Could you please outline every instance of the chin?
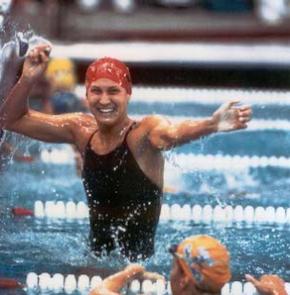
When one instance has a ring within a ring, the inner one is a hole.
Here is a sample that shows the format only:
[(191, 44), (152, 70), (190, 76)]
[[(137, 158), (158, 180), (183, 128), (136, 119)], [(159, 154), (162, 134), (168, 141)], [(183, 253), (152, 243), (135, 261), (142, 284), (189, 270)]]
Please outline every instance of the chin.
[(117, 124), (118, 124), (118, 118), (105, 118), (98, 116), (95, 117), (97, 122), (98, 122), (98, 124), (105, 126), (113, 126)]

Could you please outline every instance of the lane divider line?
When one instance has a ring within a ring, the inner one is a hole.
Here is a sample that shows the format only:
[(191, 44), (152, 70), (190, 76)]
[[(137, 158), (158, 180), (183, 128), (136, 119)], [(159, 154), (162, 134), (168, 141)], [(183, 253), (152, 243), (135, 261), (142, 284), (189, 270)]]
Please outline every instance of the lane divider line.
[[(247, 129), (243, 129), (242, 132), (255, 131), (275, 130), (276, 131), (290, 131), (290, 121), (285, 119), (253, 119), (246, 125), (248, 125)], [(208, 117), (202, 117), (180, 116), (171, 116), (164, 114), (160, 114), (156, 113), (155, 115), (159, 116), (164, 117), (174, 124), (189, 120), (196, 121), (205, 119)], [(136, 120), (141, 120), (145, 117), (152, 114), (146, 114), (138, 115), (132, 114), (132, 118)]]
[[(273, 156), (269, 157), (265, 156), (252, 156), (226, 155), (196, 154), (172, 153), (168, 153), (168, 157), (165, 156), (166, 164), (172, 165), (175, 164), (181, 167), (184, 172), (197, 171), (237, 171), (252, 168), (258, 168), (275, 167), (290, 169), (290, 157), (280, 156), (281, 157)], [(49, 151), (45, 150), (41, 151), (40, 157), (43, 162), (57, 165), (68, 164), (74, 164), (74, 153), (65, 153), (57, 149), (53, 149)]]
[(220, 155), (188, 154), (181, 153), (177, 154), (170, 154), (170, 161), (176, 164), (181, 167), (184, 172), (194, 171), (198, 170), (199, 171), (205, 170), (206, 171), (212, 170), (223, 171), (236, 171), (243, 170), (251, 168), (257, 168), (276, 167), (290, 169), (290, 157), (285, 157), (283, 156), (279, 157), (273, 156), (269, 157), (265, 156), (242, 156), (236, 155), (232, 156), (228, 155)]
[[(254, 89), (250, 90), (246, 89), (234, 89), (218, 88), (212, 89), (206, 88), (194, 88), (172, 87), (133, 87), (132, 96), (132, 102), (157, 103), (173, 104), (178, 103), (194, 103), (204, 105), (217, 105), (235, 99), (239, 100), (246, 104), (265, 106), (263, 105), (290, 105), (290, 91), (269, 91)], [(85, 87), (81, 85), (77, 85), (75, 92), (78, 97), (85, 97)]]
[[(160, 216), (160, 221), (193, 221), (197, 223), (239, 223), (244, 222), (250, 224), (274, 224), (278, 225), (285, 224), (290, 224), (290, 208), (276, 207), (271, 206), (265, 207), (260, 206), (256, 207), (250, 206), (243, 207), (239, 205), (235, 206), (228, 205), (224, 207), (219, 205), (215, 206), (208, 205), (202, 206), (197, 204), (192, 206), (188, 204), (182, 206), (178, 204), (169, 205), (163, 203)], [(12, 213), (16, 216), (22, 216), (33, 215), (37, 218), (48, 218), (52, 220), (56, 220), (60, 219), (67, 220), (87, 220), (89, 217), (89, 209), (85, 202), (81, 201), (76, 203), (71, 201), (67, 202), (59, 201), (47, 201), (45, 202), (39, 201), (34, 202), (34, 211), (23, 208), (15, 210), (17, 208), (12, 208)], [(25, 214), (28, 212), (33, 214)]]
[[(85, 291), (95, 287), (102, 282), (102, 278), (98, 276), (90, 277), (86, 275), (81, 275), (77, 277), (72, 274), (64, 275), (59, 273), (51, 275), (48, 273), (42, 273), (38, 275), (35, 273), (28, 273), (26, 279), (26, 284), (28, 289), (54, 290), (55, 291), (63, 290), (68, 293), (72, 293), (76, 290)], [(133, 293), (137, 294), (141, 292), (146, 294), (156, 294), (160, 295), (166, 292), (171, 293), (170, 282), (166, 282), (161, 280), (154, 282), (147, 280), (142, 281), (134, 280), (129, 284), (128, 289)], [(247, 282), (246, 283), (237, 281), (227, 283), (223, 288), (221, 294), (224, 295), (252, 295), (256, 294), (256, 289), (251, 283)], [(288, 294), (290, 294), (290, 283), (284, 283)]]

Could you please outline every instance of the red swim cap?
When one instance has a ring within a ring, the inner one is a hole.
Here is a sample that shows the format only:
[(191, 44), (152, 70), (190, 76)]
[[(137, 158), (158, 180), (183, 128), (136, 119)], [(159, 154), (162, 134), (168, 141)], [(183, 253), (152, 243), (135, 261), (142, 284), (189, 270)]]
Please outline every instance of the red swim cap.
[(111, 80), (117, 83), (126, 90), (129, 95), (132, 93), (132, 85), (130, 73), (128, 67), (122, 62), (116, 59), (105, 57), (106, 58), (99, 59), (90, 64), (86, 72), (86, 79), (87, 87), (94, 81), (102, 78), (106, 78)]

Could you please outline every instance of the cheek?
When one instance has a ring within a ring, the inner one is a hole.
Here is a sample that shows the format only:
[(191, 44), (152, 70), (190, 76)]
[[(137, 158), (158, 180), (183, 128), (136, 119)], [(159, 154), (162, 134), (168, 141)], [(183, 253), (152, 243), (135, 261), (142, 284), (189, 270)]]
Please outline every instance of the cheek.
[(92, 106), (96, 104), (98, 99), (97, 98), (97, 97), (90, 95), (88, 96), (87, 97), (87, 101), (89, 106)]

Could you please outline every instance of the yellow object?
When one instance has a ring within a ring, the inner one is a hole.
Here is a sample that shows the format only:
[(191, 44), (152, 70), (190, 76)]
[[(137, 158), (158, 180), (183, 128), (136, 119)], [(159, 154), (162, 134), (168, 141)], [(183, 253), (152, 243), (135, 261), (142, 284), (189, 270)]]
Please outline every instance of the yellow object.
[(196, 236), (192, 236), (187, 238), (178, 245), (176, 254), (182, 259), (179, 259), (182, 268), (187, 275), (194, 280), (195, 285), (206, 291), (215, 292), (220, 292), (221, 288), (231, 279), (230, 262), (230, 256), (225, 246), (213, 237), (205, 235), (198, 235)]
[(76, 79), (75, 70), (73, 62), (69, 59), (59, 58), (53, 58), (55, 59), (51, 59), (48, 65), (46, 72), (46, 77), (49, 79), (52, 84), (54, 91), (73, 91), (75, 87), (76, 83)]

